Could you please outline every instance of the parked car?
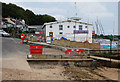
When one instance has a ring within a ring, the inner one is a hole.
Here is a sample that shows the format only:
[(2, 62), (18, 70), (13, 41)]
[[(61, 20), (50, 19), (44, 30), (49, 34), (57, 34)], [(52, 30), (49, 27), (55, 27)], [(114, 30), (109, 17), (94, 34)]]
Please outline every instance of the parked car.
[(8, 37), (10, 36), (11, 35), (3, 30), (0, 30), (0, 36), (7, 37)]

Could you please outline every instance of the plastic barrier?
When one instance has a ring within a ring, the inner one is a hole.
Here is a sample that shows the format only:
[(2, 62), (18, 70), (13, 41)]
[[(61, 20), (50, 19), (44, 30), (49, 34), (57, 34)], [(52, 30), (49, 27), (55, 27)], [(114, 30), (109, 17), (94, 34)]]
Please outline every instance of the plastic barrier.
[(39, 45), (30, 45), (30, 54), (33, 55), (37, 55), (42, 54), (43, 48), (43, 46)]
[(85, 50), (83, 49), (68, 49), (65, 51), (65, 55), (78, 55), (83, 54), (81, 55), (85, 54)]

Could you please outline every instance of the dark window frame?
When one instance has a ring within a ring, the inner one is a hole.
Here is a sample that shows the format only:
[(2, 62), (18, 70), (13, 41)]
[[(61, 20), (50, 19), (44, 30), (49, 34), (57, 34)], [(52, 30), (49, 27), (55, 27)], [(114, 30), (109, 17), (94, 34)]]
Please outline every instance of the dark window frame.
[(83, 27), (83, 25), (79, 25), (79, 27)]
[(88, 26), (85, 26), (85, 28), (88, 28)]
[(82, 27), (79, 27), (79, 30), (82, 30)]
[(59, 27), (63, 27), (63, 25), (59, 25)]
[(59, 30), (63, 30), (63, 25), (59, 25)]

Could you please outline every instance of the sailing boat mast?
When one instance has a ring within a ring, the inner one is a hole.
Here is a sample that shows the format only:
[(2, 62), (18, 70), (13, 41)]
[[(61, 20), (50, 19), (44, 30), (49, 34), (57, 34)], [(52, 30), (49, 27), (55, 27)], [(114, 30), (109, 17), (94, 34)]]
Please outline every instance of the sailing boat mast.
[(96, 27), (96, 31), (98, 35), (101, 34), (99, 35), (103, 34), (104, 35), (105, 34), (104, 31), (103, 27), (101, 23), (102, 22), (98, 20), (98, 16), (97, 19), (96, 23), (95, 21)]

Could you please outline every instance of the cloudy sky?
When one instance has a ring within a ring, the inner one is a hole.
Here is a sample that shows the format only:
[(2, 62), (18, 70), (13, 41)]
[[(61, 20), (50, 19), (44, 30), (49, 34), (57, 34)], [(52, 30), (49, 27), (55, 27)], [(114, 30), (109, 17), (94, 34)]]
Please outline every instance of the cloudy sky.
[(50, 15), (54, 17), (58, 20), (66, 20), (67, 18), (74, 17), (76, 16), (75, 14), (77, 11), (77, 15), (79, 17), (83, 19), (80, 21), (84, 21), (87, 22), (92, 23), (94, 24), (94, 28), (96, 28), (95, 23), (98, 18), (99, 23), (100, 22), (101, 22), (105, 32), (105, 34), (112, 34), (113, 32), (113, 28), (115, 28), (115, 32), (113, 33), (118, 34), (118, 0), (103, 0), (105, 1), (99, 0), (84, 0), (84, 3), (83, 0), (76, 0), (76, 8), (75, 5), (75, 0), (68, 0), (70, 1), (66, 0), (67, 1), (59, 0), (52, 0), (52, 2), (48, 0), (43, 1), (41, 0), (14, 0), (16, 1), (12, 0), (2, 0), (2, 2), (9, 3), (13, 3), (24, 8), (24, 9), (28, 9), (33, 11), (36, 14), (46, 14)]

